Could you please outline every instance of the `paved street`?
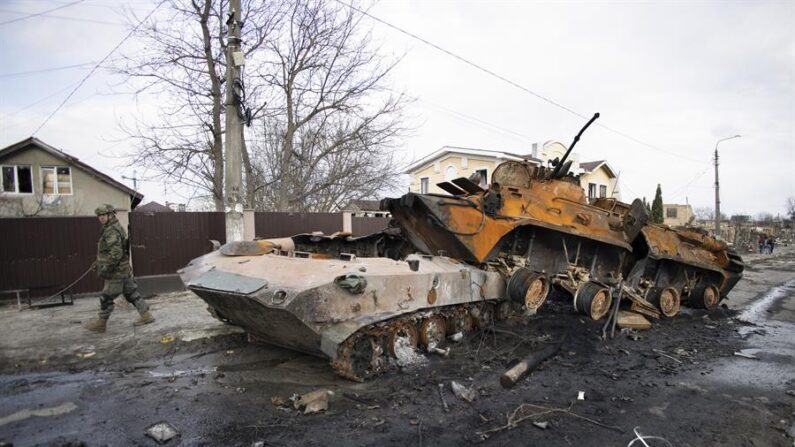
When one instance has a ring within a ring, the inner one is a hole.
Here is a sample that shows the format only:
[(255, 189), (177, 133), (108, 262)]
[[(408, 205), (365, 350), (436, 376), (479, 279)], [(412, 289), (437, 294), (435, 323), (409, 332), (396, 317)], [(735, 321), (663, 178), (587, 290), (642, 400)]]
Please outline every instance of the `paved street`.
[[(156, 297), (150, 301), (157, 323), (133, 330), (134, 310), (117, 306), (105, 336), (86, 333), (79, 325), (96, 312), (97, 299), (81, 299), (73, 306), (19, 312), (11, 306), (0, 311), (0, 327), (4, 327), (0, 348), (0, 441), (21, 445), (156, 445), (143, 432), (152, 424), (167, 420), (182, 434), (168, 445), (251, 445), (259, 440), (272, 445), (388, 445), (425, 444), (448, 445), (484, 441), (488, 444), (589, 445), (625, 445), (633, 438), (632, 429), (639, 426), (642, 433), (664, 437), (676, 445), (792, 446), (788, 433), (794, 421), (795, 359), (795, 247), (788, 247), (771, 256), (750, 255), (744, 280), (731, 292), (729, 306), (710, 315), (689, 309), (675, 319), (657, 322), (651, 330), (605, 342), (598, 340), (599, 325), (572, 313), (566, 303), (550, 302), (529, 323), (505, 322), (498, 328), (534, 340), (570, 334), (562, 352), (511, 390), (503, 390), (497, 380), (507, 362), (525, 349), (525, 340), (502, 334), (474, 335), (454, 347), (450, 359), (430, 358), (419, 367), (396, 370), (362, 385), (336, 378), (325, 361), (278, 348), (249, 344), (238, 329), (210, 318), (202, 301), (187, 291)], [(271, 398), (305, 393), (322, 387), (334, 391), (328, 412), (311, 415), (272, 405)], [(574, 402), (571, 412), (603, 424), (599, 425), (559, 411), (540, 418), (551, 425), (544, 431), (528, 421), (504, 430), (505, 415), (524, 403), (564, 409)], [(478, 397), (470, 404), (455, 397), (448, 385), (452, 379), (475, 388)], [(442, 384), (447, 411), (441, 402), (438, 384)], [(584, 391), (585, 401), (575, 401), (578, 391)]]

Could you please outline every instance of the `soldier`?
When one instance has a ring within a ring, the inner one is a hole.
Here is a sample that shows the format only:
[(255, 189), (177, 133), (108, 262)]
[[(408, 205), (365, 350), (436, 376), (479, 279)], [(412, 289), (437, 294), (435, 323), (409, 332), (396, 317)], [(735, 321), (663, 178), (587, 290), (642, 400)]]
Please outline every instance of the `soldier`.
[(125, 299), (135, 306), (141, 316), (132, 324), (139, 326), (153, 322), (154, 318), (149, 311), (148, 305), (138, 292), (137, 287), (132, 275), (129, 259), (129, 243), (125, 231), (119, 223), (115, 215), (115, 210), (113, 205), (105, 204), (100, 206), (94, 211), (102, 225), (102, 232), (99, 239), (96, 266), (99, 276), (105, 280), (100, 303), (99, 318), (89, 321), (84, 327), (92, 332), (105, 333), (107, 321), (114, 308), (114, 298), (123, 292)]

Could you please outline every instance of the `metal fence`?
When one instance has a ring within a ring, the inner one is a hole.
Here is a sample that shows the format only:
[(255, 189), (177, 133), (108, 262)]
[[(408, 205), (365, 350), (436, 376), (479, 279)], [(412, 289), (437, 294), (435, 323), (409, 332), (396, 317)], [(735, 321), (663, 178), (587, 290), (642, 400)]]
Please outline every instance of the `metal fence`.
[(317, 231), (321, 231), (326, 234), (330, 234), (343, 230), (343, 213), (298, 213), (276, 212), (255, 212), (255, 236), (261, 238), (285, 237), (303, 233), (309, 233)]
[[(95, 217), (0, 218), (0, 291), (16, 289), (31, 289), (31, 296), (42, 296), (54, 292), (56, 287), (68, 285), (82, 274), (96, 258), (96, 246), (101, 226)], [(130, 245), (134, 275), (141, 276), (173, 274), (193, 259), (212, 250), (210, 239), (225, 243), (225, 218), (222, 212), (180, 212), (176, 213), (129, 213)], [(260, 238), (283, 237), (318, 231), (329, 234), (343, 230), (343, 213), (296, 213), (256, 212), (255, 217), (255, 235)], [(356, 236), (363, 236), (385, 229), (390, 219), (378, 217), (351, 217), (352, 232)], [(93, 271), (71, 289), (72, 294), (101, 291), (103, 283)]]
[(178, 213), (130, 213), (130, 242), (134, 275), (141, 276), (171, 274), (188, 264), (190, 260), (212, 251), (210, 240), (218, 240), (222, 245), (225, 241), (225, 218), (223, 212), (180, 212)]
[[(37, 218), (8, 218), (0, 219), (0, 277), (0, 291), (15, 289), (30, 289), (30, 296), (43, 296), (56, 292), (58, 286), (66, 286), (83, 274), (96, 258), (97, 239), (100, 233), (100, 225), (96, 217), (41, 217)], [(80, 281), (70, 290), (74, 293), (80, 293), (101, 290), (103, 283), (93, 271)]]
[(381, 231), (387, 227), (391, 219), (383, 217), (352, 217), (352, 232), (354, 236), (364, 236)]

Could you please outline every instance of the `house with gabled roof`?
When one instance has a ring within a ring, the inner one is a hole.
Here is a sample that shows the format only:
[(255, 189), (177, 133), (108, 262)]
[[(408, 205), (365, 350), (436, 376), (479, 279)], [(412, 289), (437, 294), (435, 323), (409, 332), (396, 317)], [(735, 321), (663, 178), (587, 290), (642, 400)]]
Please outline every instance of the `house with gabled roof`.
[(61, 216), (93, 216), (95, 208), (100, 204), (107, 203), (113, 205), (119, 211), (123, 212), (132, 210), (142, 201), (143, 195), (73, 156), (34, 137), (30, 137), (0, 150), (0, 217)]
[[(495, 167), (506, 160), (525, 161), (538, 165), (550, 166), (553, 160), (562, 158), (567, 149), (566, 144), (552, 140), (539, 144), (533, 144), (530, 152), (488, 150), (451, 146), (446, 146), (412, 163), (404, 169), (404, 173), (410, 176), (409, 192), (445, 194), (437, 184), (460, 177), (469, 177), (475, 173), (479, 174), (481, 188), (487, 186), (491, 180), (491, 175)], [(571, 153), (568, 159), (572, 161), (571, 172), (580, 178), (580, 184), (590, 199), (601, 197), (621, 198), (618, 189), (618, 176), (611, 166), (604, 160), (588, 162), (579, 162), (577, 153)]]
[(604, 160), (591, 161), (579, 163), (580, 173), (579, 171), (580, 184), (585, 191), (589, 199), (607, 197), (621, 199), (618, 187), (618, 175), (608, 163)]

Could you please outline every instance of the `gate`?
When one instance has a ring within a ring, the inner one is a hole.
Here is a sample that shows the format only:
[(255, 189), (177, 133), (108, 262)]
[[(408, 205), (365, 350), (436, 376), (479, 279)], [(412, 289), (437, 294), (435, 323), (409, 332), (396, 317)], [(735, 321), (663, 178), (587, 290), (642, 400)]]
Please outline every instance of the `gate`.
[(134, 274), (138, 276), (173, 274), (179, 269), (185, 267), (189, 261), (213, 250), (210, 239), (225, 243), (225, 218), (223, 212), (177, 212), (173, 213), (130, 213), (130, 242)]

